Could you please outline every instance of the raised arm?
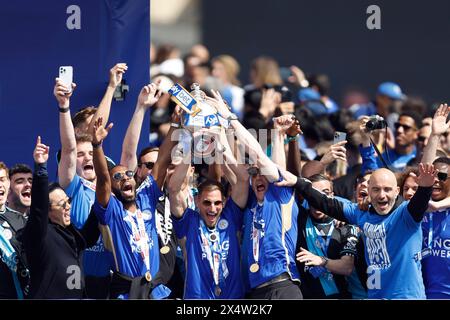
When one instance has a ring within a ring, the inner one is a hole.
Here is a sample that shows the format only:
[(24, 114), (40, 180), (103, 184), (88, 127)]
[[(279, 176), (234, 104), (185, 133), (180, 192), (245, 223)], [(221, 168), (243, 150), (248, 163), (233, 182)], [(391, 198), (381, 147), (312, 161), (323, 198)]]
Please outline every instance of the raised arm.
[(414, 195), (411, 199), (407, 206), (409, 212), (415, 221), (418, 222), (422, 221), (424, 215), (427, 210), (432, 191), (432, 187), (434, 183), (437, 172), (432, 164), (427, 164), (419, 163), (419, 172), (418, 183), (419, 187)]
[(182, 186), (188, 173), (191, 161), (191, 156), (190, 152), (185, 153), (183, 158), (179, 157), (174, 159), (173, 162), (177, 164), (172, 175), (168, 184), (169, 197), (171, 213), (174, 217), (178, 218), (182, 217), (184, 212), (188, 206), (186, 200), (188, 195), (182, 190)]
[[(259, 143), (242, 125), (238, 120), (231, 120), (230, 123), (233, 128), (238, 139), (249, 151), (249, 155), (252, 160), (256, 163), (268, 180), (270, 182), (278, 181), (279, 177), (278, 169), (275, 163), (272, 162), (261, 147)], [(212, 92), (216, 99), (208, 98), (206, 99), (215, 106), (221, 116), (226, 119), (229, 119), (232, 114), (231, 112), (225, 104), (219, 92), (213, 91)]]
[(54, 87), (54, 94), (58, 103), (59, 109), (59, 121), (61, 145), (61, 158), (58, 167), (58, 177), (59, 183), (63, 189), (66, 189), (73, 179), (76, 173), (76, 161), (77, 155), (75, 134), (71, 118), (70, 109), (70, 99), (76, 86), (73, 82), (72, 89), (69, 93), (69, 89), (56, 77), (56, 83)]
[(344, 205), (338, 200), (333, 197), (330, 197), (314, 188), (309, 180), (295, 176), (291, 173), (286, 171), (281, 170), (281, 173), (284, 179), (283, 181), (275, 183), (275, 185), (280, 186), (290, 186), (295, 188), (308, 202), (310, 206), (315, 208), (323, 212), (326, 212), (328, 216), (332, 217), (340, 221), (349, 222), (344, 214)]
[(337, 143), (330, 146), (330, 147), (320, 160), (320, 164), (321, 162), (324, 168), (325, 168), (336, 160), (338, 160), (347, 161), (345, 143), (346, 145), (347, 141), (342, 141)]
[(226, 167), (230, 169), (236, 179), (232, 181), (229, 181), (232, 187), (231, 192), (231, 197), (234, 202), (242, 209), (246, 207), (248, 197), (249, 183), (249, 176), (245, 167), (243, 164), (239, 164), (235, 158), (228, 143), (227, 139), (224, 132), (222, 130), (220, 137), (220, 142), (222, 145), (222, 153), (224, 157), (224, 162), (226, 163)]
[(49, 147), (41, 143), (41, 139), (39, 135), (33, 154), (34, 162), (34, 168), (32, 188), (33, 197), (32, 198), (29, 218), (27, 224), (26, 223), (25, 236), (26, 240), (33, 249), (31, 250), (30, 254), (38, 254), (35, 252), (42, 250), (42, 244), (46, 234), (48, 226), (49, 200), (47, 163), (49, 152)]
[(140, 92), (135, 110), (135, 111), (128, 127), (123, 143), (120, 163), (131, 170), (135, 170), (137, 166), (137, 150), (143, 122), (146, 111), (155, 104), (161, 95), (161, 90), (158, 94), (158, 84), (152, 82), (151, 84), (144, 86)]
[(180, 126), (181, 118), (181, 109), (177, 106), (171, 116), (171, 126), (160, 148), (157, 159), (154, 166), (152, 170), (152, 175), (160, 189), (163, 187), (168, 167), (171, 162), (172, 150), (177, 146), (178, 140), (176, 137), (180, 130), (176, 129)]
[(286, 171), (286, 155), (284, 143), (285, 136), (288, 129), (293, 125), (295, 121), (295, 117), (292, 115), (284, 115), (273, 119), (274, 126), (274, 130), (272, 132), (273, 143), (272, 150), (272, 161), (280, 168)]
[(117, 63), (114, 67), (110, 69), (109, 74), (109, 82), (107, 88), (103, 97), (89, 125), (88, 132), (92, 132), (94, 124), (97, 119), (101, 117), (106, 124), (108, 121), (111, 108), (112, 98), (113, 100), (114, 93), (118, 85), (120, 85), (124, 74), (129, 67), (124, 63)]
[(301, 157), (300, 150), (297, 139), (298, 135), (303, 133), (300, 127), (300, 124), (298, 120), (295, 120), (294, 124), (290, 127), (286, 133), (289, 141), (288, 144), (287, 168), (287, 170), (297, 176), (301, 176), (302, 165), (301, 164)]
[(97, 178), (96, 191), (96, 198), (99, 203), (102, 207), (106, 208), (109, 202), (111, 193), (111, 182), (107, 164), (104, 153), (102, 147), (102, 142), (107, 136), (113, 125), (111, 122), (105, 130), (103, 123), (103, 118), (98, 118), (94, 124), (93, 129), (93, 143), (93, 161), (96, 174)]
[(366, 124), (370, 118), (367, 116), (362, 116), (360, 120), (359, 132), (361, 136), (361, 144), (359, 148), (360, 153), (362, 158), (362, 166), (361, 171), (363, 174), (369, 170), (373, 171), (379, 168), (375, 153), (375, 149), (371, 144), (370, 137), (370, 133), (367, 131)]
[(448, 130), (450, 122), (446, 122), (448, 116), (450, 112), (450, 107), (446, 104), (441, 104), (439, 108), (436, 111), (433, 118), (431, 126), (432, 130), (427, 144), (424, 149), (422, 158), (421, 162), (425, 164), (432, 164), (436, 157), (436, 152), (439, 142), (440, 136)]

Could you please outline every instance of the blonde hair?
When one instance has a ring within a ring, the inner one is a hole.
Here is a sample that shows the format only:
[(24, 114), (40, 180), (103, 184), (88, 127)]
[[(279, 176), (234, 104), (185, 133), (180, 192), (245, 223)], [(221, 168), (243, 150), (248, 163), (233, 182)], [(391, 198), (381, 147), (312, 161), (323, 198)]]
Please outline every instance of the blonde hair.
[(237, 77), (240, 71), (240, 67), (238, 62), (232, 56), (228, 55), (220, 55), (212, 59), (212, 63), (217, 62), (221, 63), (224, 67), (228, 80), (234, 85), (240, 85), (240, 83)]
[(259, 87), (265, 84), (278, 85), (282, 85), (282, 80), (279, 71), (279, 66), (277, 62), (273, 58), (261, 56), (253, 60), (251, 68), (254, 73), (253, 83), (258, 87)]

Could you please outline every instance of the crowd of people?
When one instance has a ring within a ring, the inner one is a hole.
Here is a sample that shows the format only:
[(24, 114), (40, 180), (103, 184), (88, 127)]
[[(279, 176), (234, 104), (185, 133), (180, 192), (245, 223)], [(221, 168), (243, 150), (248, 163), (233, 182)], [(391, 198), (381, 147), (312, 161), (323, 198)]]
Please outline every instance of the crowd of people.
[[(447, 120), (450, 110), (448, 104), (429, 106), (423, 100), (406, 96), (397, 83), (381, 82), (372, 102), (362, 91), (350, 91), (339, 104), (330, 95), (330, 82), (327, 75), (306, 73), (298, 67), (280, 68), (272, 57), (257, 57), (250, 66), (251, 85), (241, 86), (238, 80), (240, 65), (230, 54), (211, 57), (206, 46), (196, 44), (184, 58), (174, 45), (161, 45), (151, 51), (151, 83), (143, 85), (122, 144), (121, 159), (111, 159), (104, 154), (102, 143), (114, 127), (108, 121), (114, 92), (128, 70), (127, 63), (118, 63), (109, 71), (109, 82), (99, 106), (86, 106), (75, 112), (69, 101), (77, 93), (75, 83), (69, 88), (56, 78), (53, 92), (56, 99), (61, 146), (47, 146), (44, 137), (38, 137), (33, 153), (34, 169), (22, 164), (7, 165), (0, 161), (0, 298), (14, 299), (450, 299), (450, 217), (450, 124)], [(202, 98), (222, 120), (209, 161), (194, 161), (190, 132), (182, 128), (188, 115), (171, 97), (169, 91), (177, 82), (189, 90), (193, 84), (199, 85), (204, 94)], [(149, 111), (151, 124), (148, 146), (138, 151), (144, 116)], [(50, 182), (46, 164), (52, 152), (58, 152), (57, 181)], [(336, 132), (345, 132), (346, 140), (335, 140)]]

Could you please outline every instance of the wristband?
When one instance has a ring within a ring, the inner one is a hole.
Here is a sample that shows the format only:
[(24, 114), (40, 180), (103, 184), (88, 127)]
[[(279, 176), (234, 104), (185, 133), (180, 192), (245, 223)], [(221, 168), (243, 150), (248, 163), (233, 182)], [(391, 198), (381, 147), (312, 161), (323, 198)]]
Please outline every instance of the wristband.
[(180, 127), (180, 124), (176, 123), (173, 123), (173, 121), (170, 125), (171, 127), (178, 128)]
[(92, 143), (93, 148), (95, 149), (100, 147), (101, 145), (102, 147), (102, 142), (101, 142), (97, 144)]
[(322, 255), (321, 260), (322, 258), (322, 262), (321, 266), (326, 267), (326, 266), (328, 263), (329, 259), (327, 257), (323, 257)]
[(65, 113), (69, 111), (71, 109), (69, 107), (65, 108), (64, 108), (59, 107), (59, 112), (61, 113)]
[(285, 140), (285, 144), (286, 144), (292, 141), (297, 141), (298, 139), (298, 135), (294, 136), (287, 135), (287, 138)]

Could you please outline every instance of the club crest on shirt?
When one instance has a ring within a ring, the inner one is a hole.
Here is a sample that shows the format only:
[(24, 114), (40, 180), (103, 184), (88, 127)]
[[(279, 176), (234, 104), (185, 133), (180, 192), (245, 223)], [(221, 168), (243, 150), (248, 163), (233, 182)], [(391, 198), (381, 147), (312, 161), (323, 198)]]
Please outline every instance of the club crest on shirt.
[(151, 220), (152, 218), (152, 213), (150, 211), (146, 210), (145, 209), (142, 213), (143, 219), (146, 220)]
[(6, 240), (11, 240), (12, 236), (12, 234), (11, 230), (7, 229), (4, 229), (3, 232), (3, 236), (4, 236)]
[(225, 219), (221, 219), (218, 224), (218, 228), (221, 230), (225, 230), (228, 226), (229, 225), (227, 220)]

